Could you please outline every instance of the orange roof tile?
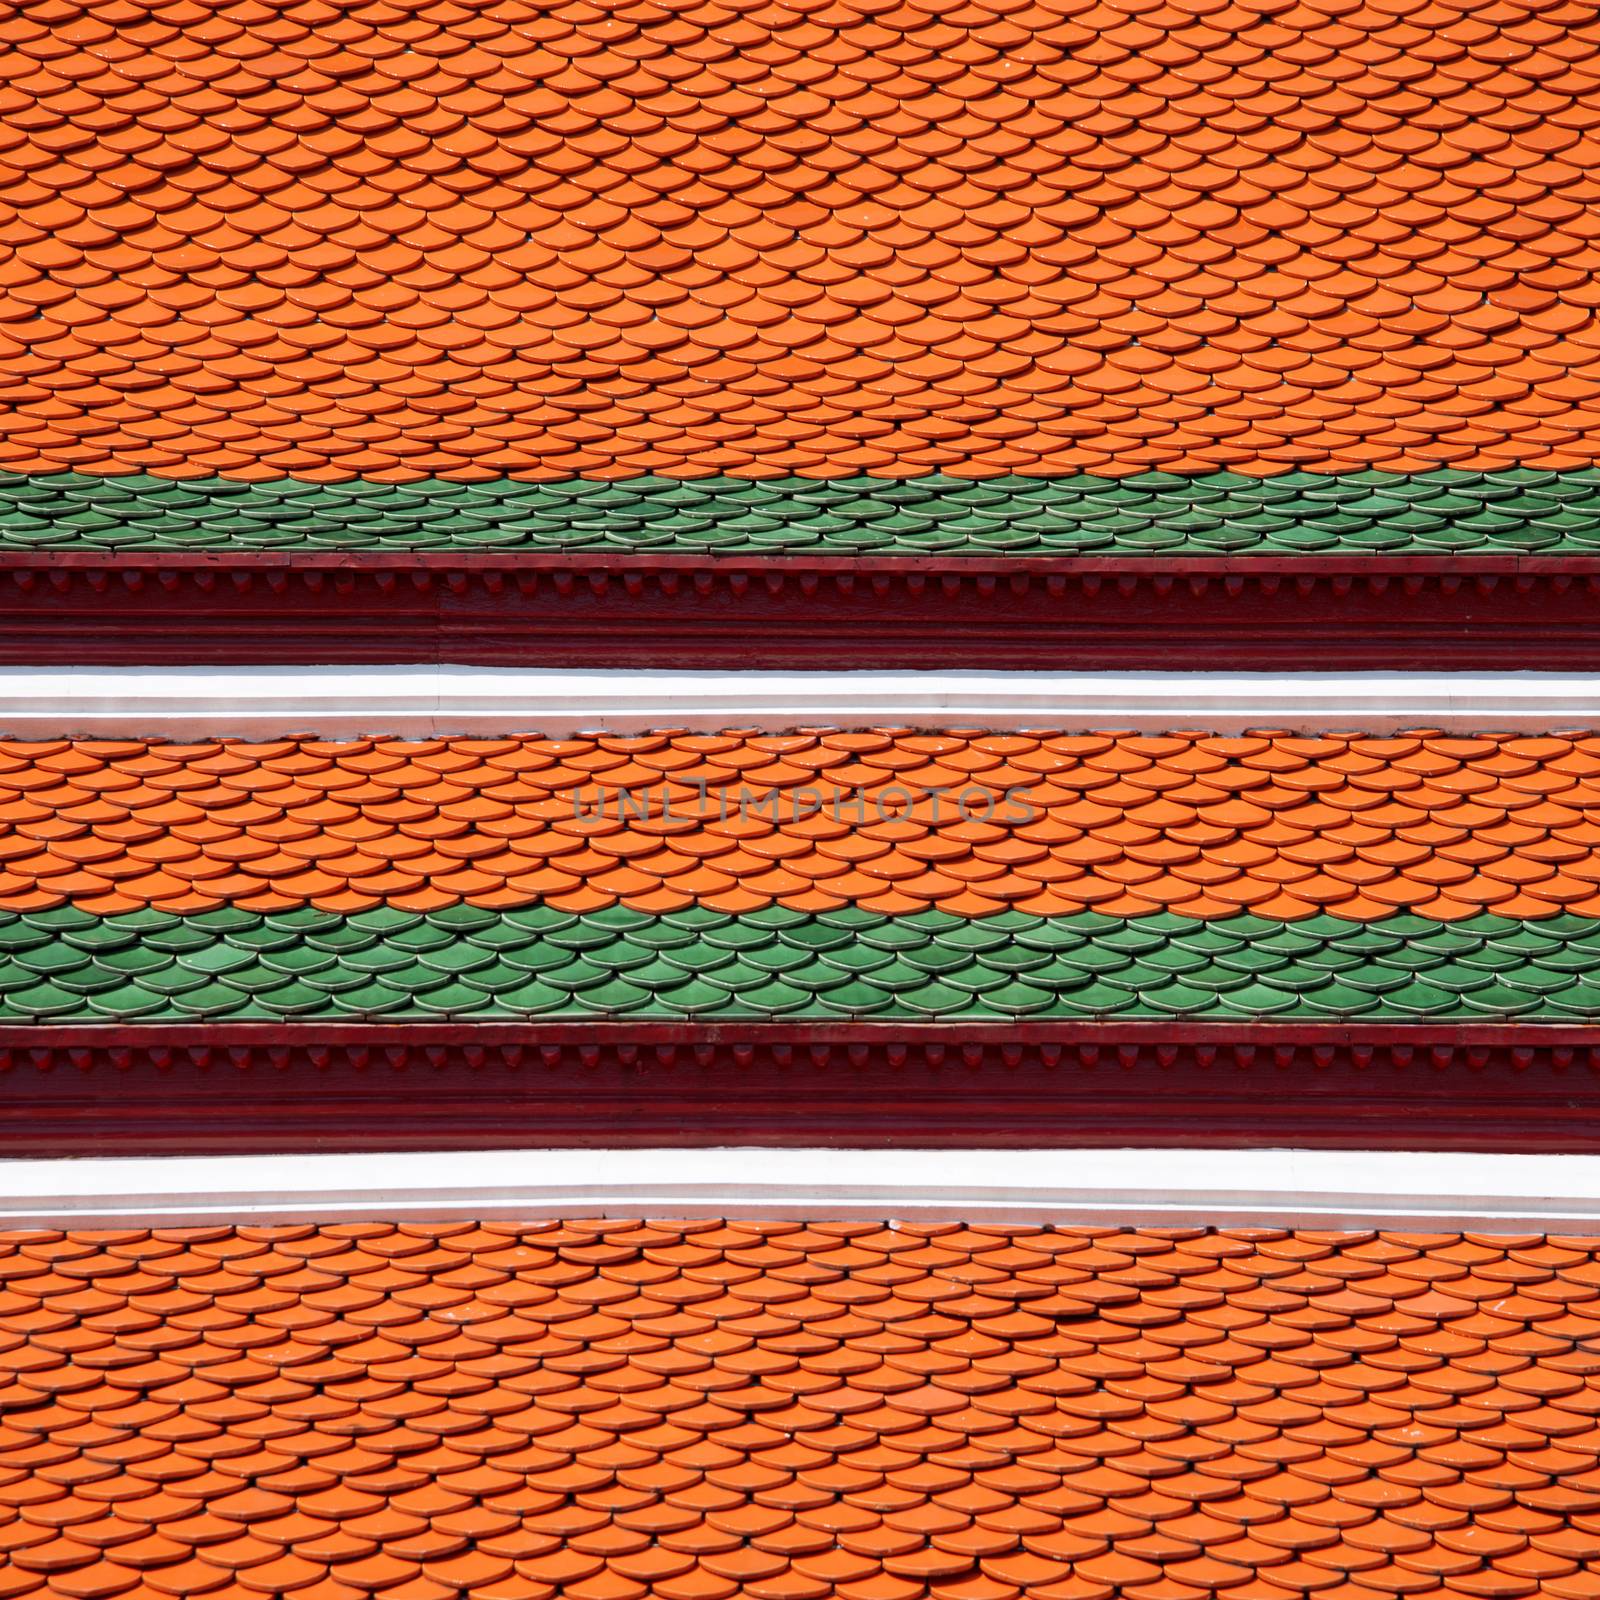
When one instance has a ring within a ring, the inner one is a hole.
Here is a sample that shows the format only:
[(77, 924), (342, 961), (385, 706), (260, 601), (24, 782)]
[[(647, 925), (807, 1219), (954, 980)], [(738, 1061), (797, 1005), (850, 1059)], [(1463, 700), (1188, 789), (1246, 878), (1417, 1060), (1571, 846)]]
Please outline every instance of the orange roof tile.
[(0, 911), (72, 902), (97, 913), (307, 904), (346, 912), (384, 903), (418, 911), (457, 903), (675, 909), (694, 902), (730, 912), (777, 904), (817, 911), (848, 903), (897, 914), (933, 908), (976, 917), (1008, 908), (1051, 916), (1092, 908), (1126, 917), (1165, 911), (1206, 918), (1246, 908), (1268, 917), (1374, 919), (1401, 907), (1442, 922), (1490, 909), (1511, 917), (1600, 916), (1600, 790), (1590, 786), (1598, 742), (1588, 736), (1445, 738), (1422, 732), (1390, 737), (977, 735), (929, 736), (889, 729), (867, 734), (820, 731), (787, 737), (777, 763), (768, 736), (659, 734), (579, 739), (280, 741), (178, 745), (144, 741), (0, 742)]
[(1073, 0), (1043, 7), (991, 0), (939, 14), (926, 6), (498, 3), (215, 5), (91, 0), (1, 17), (0, 398), (8, 413), (0, 467), (263, 477), (846, 473), (959, 473), (1538, 465), (1572, 470), (1595, 462), (1600, 392), (1590, 324), (1596, 33), (1585, 9), (1530, 0), (1476, 9), (1454, 0), (1423, 12), (1331, 2), (1247, 13), (1220, 1), (1134, 12)]
[(801, 1600), (1174, 1600), (1546, 1595), (1593, 1600), (1600, 1547), (1594, 1411), (1600, 1242), (1582, 1237), (1014, 1227), (811, 1222), (569, 1222), (249, 1226), (0, 1235), (0, 1367), (5, 1387), (0, 1586), (6, 1594), (85, 1600), (239, 1592), (315, 1599), (640, 1600)]

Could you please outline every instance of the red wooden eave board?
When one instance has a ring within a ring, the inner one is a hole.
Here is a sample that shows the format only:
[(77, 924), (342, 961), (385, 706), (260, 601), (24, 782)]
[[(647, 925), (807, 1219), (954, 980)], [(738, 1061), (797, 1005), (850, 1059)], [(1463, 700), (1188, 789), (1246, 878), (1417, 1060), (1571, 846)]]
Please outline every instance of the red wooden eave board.
[(1600, 1029), (1561, 1026), (1160, 1023), (957, 1025), (738, 1023), (720, 1025), (590, 1022), (534, 1024), (251, 1024), (0, 1028), (0, 1157), (381, 1149), (761, 1145), (901, 1147), (1271, 1146), (1600, 1153)]
[(825, 668), (832, 667), (1117, 670), (1190, 669), (1199, 653), (1219, 670), (1600, 670), (1600, 559), (1497, 555), (1468, 557), (966, 558), (742, 557), (284, 553), (119, 555), (43, 552), (0, 556), (0, 664), (51, 666), (448, 662), (499, 666)]

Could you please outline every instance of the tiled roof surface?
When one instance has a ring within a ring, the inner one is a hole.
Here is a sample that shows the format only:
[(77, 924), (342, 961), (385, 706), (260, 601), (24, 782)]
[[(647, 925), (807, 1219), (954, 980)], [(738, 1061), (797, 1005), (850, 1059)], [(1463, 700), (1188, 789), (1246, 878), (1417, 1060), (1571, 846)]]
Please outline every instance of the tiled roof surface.
[(1042, 916), (1095, 910), (1118, 918), (1172, 910), (1184, 916), (1376, 919), (1404, 910), (1446, 923), (1489, 911), (1518, 919), (1600, 911), (1600, 737), (1409, 734), (1382, 736), (920, 733), (888, 730), (481, 739), (233, 742), (69, 741), (0, 744), (0, 910), (31, 911), (70, 902), (96, 914), (219, 907), (432, 910), (464, 902), (496, 909), (540, 903), (575, 913), (619, 904), (654, 913), (700, 906), (735, 914), (774, 905), (808, 913), (853, 905), (898, 916), (932, 910), (979, 917), (1009, 908)]
[(0, 1020), (32, 1022), (298, 1018), (1091, 1017), (1590, 1019), (1600, 1015), (1600, 739), (1569, 737), (913, 734), (881, 732), (186, 744), (96, 741), (0, 743)]
[(1590, 6), (1554, 0), (1392, 6), (1373, 0), (1107, 5), (1095, 0), (656, 5), (427, 0), (414, 6), (49, 0), (0, 17), (0, 396), (4, 467), (267, 475), (1012, 472), (1591, 465), (1600, 442), (1600, 345), (1593, 319), (1600, 35)]
[(462, 905), (428, 913), (224, 910), (180, 916), (155, 910), (100, 918), (74, 907), (0, 915), (0, 1023), (340, 1020), (699, 1019), (978, 1021), (986, 1019), (1195, 1018), (1229, 1022), (1347, 1019), (1564, 1022), (1600, 1020), (1600, 919), (1566, 914), (1534, 922), (1487, 915), (1447, 924), (1404, 914), (1365, 924), (1320, 915), (1289, 923), (1248, 915), (1208, 923), (1166, 913), (1121, 919), (1091, 912), (1047, 919), (1006, 911), (979, 921), (932, 910), (898, 918), (853, 908), (813, 915), (779, 908), (737, 916), (698, 908), (656, 915), (622, 908), (570, 914), (542, 905), (507, 912)]
[(546, 483), (496, 477), (466, 484), (437, 479), (390, 484), (358, 479), (329, 483), (66, 473), (0, 476), (0, 550), (496, 550), (759, 554), (1064, 555), (1530, 552), (1576, 554), (1600, 552), (1600, 472), (1511, 469), (1484, 473), (1445, 468), (1412, 475), (1373, 470), (1335, 475), (1293, 471), (1266, 478), (1235, 474), (963, 478), (940, 474), (901, 479), (578, 478)]
[(69, 1600), (281, 1594), (312, 1600), (646, 1600), (1205, 1600), (1365, 1600), (1385, 1596), (1590, 1600), (1600, 1591), (1600, 1245), (1588, 1238), (1498, 1235), (1071, 1230), (811, 1223), (572, 1223), (534, 1225), (341, 1225), (13, 1234), (0, 1241), (4, 1592)]

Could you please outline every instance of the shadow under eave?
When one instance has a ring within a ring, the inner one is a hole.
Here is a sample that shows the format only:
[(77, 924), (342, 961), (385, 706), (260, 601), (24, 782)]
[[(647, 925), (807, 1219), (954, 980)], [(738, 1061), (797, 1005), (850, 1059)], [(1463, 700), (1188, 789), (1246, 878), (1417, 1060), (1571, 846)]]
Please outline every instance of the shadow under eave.
[(1103, 671), (1189, 669), (1201, 659), (1213, 670), (1600, 670), (1600, 631), (1592, 625), (1600, 583), (1600, 557), (1438, 556), (1055, 558), (759, 557), (401, 554), (221, 554), (30, 552), (0, 555), (0, 665), (57, 666), (449, 662), (465, 665), (638, 668), (963, 668)]
[(715, 1146), (930, 1148), (1236, 1147), (1600, 1153), (1600, 1028), (1525, 1024), (1422, 1025), (1144, 1022), (961, 1024), (616, 1023), (526, 1024), (238, 1024), (0, 1027), (0, 1158), (428, 1149)]

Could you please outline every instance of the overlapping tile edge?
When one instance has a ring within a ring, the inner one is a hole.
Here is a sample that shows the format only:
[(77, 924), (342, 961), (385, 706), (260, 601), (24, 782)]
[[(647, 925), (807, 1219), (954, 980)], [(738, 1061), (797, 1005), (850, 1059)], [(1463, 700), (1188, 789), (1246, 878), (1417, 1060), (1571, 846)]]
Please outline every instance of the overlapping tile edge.
[(333, 1600), (552, 1600), (830, 1600), (1179, 1600), (1412, 1595), (1591, 1600), (1600, 1592), (1599, 1242), (1571, 1235), (934, 1226), (927, 1224), (577, 1221), (528, 1224), (253, 1226), (0, 1234), (1, 1586), (7, 1595), (86, 1600), (244, 1592)]
[(213, 477), (73, 474), (0, 475), (0, 551), (492, 551), (761, 555), (1113, 556), (1254, 554), (1270, 556), (1477, 553), (1600, 554), (1600, 472), (1522, 469), (1476, 472), (1443, 468), (1430, 472), (1286, 473), (1263, 477), (1237, 473), (966, 477), (951, 476), (746, 479), (719, 476), (375, 481), (231, 480)]

